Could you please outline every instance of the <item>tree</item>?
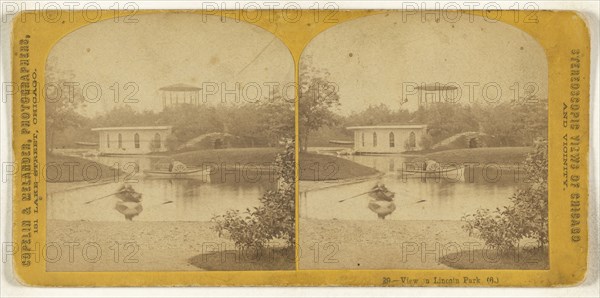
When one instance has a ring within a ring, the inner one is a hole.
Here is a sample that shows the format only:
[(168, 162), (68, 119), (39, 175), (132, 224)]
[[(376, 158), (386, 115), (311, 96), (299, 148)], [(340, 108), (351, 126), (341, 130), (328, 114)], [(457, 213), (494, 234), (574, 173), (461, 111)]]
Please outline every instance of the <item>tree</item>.
[(492, 211), (488, 209), (478, 209), (475, 213), (462, 217), (466, 224), (462, 227), (471, 234), (476, 234), (484, 240), (490, 247), (510, 249), (518, 245), (520, 240), (526, 238), (536, 240), (539, 248), (548, 245), (548, 145), (546, 139), (538, 139), (535, 143), (535, 151), (529, 154), (525, 162), (524, 166), (529, 184), (527, 188), (517, 190), (510, 198), (511, 205)]
[(63, 132), (70, 127), (78, 127), (85, 122), (85, 118), (76, 111), (78, 107), (83, 105), (83, 97), (79, 89), (74, 86), (74, 75), (71, 73), (57, 71), (53, 66), (49, 66), (46, 70), (45, 85), (45, 93), (46, 126), (47, 136), (47, 148), (51, 153), (55, 145), (55, 136)]
[(436, 103), (425, 108), (421, 106), (418, 110), (413, 113), (413, 120), (418, 123), (422, 123), (427, 124), (429, 134), (431, 135), (433, 143), (436, 143), (442, 140), (458, 133), (472, 131), (479, 131), (479, 123), (477, 118), (470, 106), (453, 103)]
[(147, 125), (151, 125), (154, 123), (143, 122), (141, 118), (139, 113), (133, 109), (130, 105), (126, 104), (122, 105), (116, 106), (104, 114), (98, 116), (94, 119), (94, 123), (100, 126), (104, 126), (108, 127), (115, 126), (134, 126)]
[(349, 126), (355, 125), (359, 126), (366, 125), (379, 125), (383, 123), (397, 123), (408, 122), (410, 119), (410, 113), (406, 110), (400, 109), (396, 111), (392, 111), (389, 106), (383, 103), (378, 104), (380, 105), (369, 105), (367, 109), (363, 111), (359, 112), (353, 112), (347, 119), (346, 125)]
[(201, 107), (190, 104), (182, 104), (175, 106), (166, 108), (162, 112), (158, 113), (155, 125), (168, 125), (173, 126), (172, 132), (180, 143), (184, 143), (194, 138), (207, 133), (220, 132), (224, 132), (224, 125), (216, 108), (215, 107), (203, 106)]
[(339, 105), (339, 96), (337, 92), (337, 86), (331, 82), (328, 81), (329, 73), (312, 65), (312, 58), (309, 56), (303, 58), (300, 65), (299, 100), (299, 123), (301, 150), (306, 151), (308, 144), (310, 133), (324, 126), (330, 126), (336, 123), (336, 118), (331, 109)]
[(261, 108), (263, 111), (263, 118), (260, 122), (262, 123), (261, 128), (263, 130), (268, 141), (271, 146), (278, 144), (281, 140), (290, 139), (294, 139), (295, 135), (295, 124), (294, 105), (282, 99), (281, 96), (277, 96), (274, 101), (263, 103)]
[(248, 208), (244, 213), (238, 210), (229, 210), (223, 215), (215, 216), (211, 220), (214, 224), (213, 228), (221, 237), (226, 232), (239, 248), (262, 248), (272, 239), (285, 239), (287, 247), (292, 247), (295, 243), (295, 174), (294, 141), (287, 141), (285, 152), (278, 155), (275, 161), (275, 167), (277, 171), (277, 189), (267, 191), (260, 199), (260, 205), (252, 210)]

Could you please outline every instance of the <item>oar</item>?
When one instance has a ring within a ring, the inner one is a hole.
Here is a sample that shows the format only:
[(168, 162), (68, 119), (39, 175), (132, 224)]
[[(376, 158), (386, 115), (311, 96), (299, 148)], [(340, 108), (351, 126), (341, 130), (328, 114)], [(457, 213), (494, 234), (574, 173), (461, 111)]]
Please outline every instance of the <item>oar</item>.
[(145, 209), (146, 210), (152, 209), (158, 207), (162, 206), (163, 205), (174, 203), (174, 201), (168, 201), (164, 202), (160, 204), (153, 205)]
[(123, 192), (124, 191), (121, 191), (114, 193), (100, 197), (86, 202), (83, 204), (89, 204), (96, 201), (112, 196)]
[(371, 190), (369, 191), (355, 195), (351, 197), (337, 201), (340, 203), (350, 199), (364, 195), (375, 191), (377, 190)]
[(410, 204), (417, 204), (422, 203), (427, 201), (425, 200), (421, 200), (417, 201)]

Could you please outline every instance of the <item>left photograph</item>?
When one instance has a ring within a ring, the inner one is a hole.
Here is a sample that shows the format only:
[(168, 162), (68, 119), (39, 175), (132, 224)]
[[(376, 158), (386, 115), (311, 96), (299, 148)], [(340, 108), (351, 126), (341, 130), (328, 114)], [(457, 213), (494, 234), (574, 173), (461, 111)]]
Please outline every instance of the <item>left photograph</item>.
[(87, 25), (67, 34), (54, 45), (47, 59), (45, 72), (46, 100), (45, 108), (46, 122), (47, 241), (75, 257), (46, 258), (47, 271), (57, 272), (122, 271), (192, 271), (295, 270), (295, 228), (294, 61), (287, 47), (272, 33), (253, 24), (215, 16), (187, 13), (159, 13), (136, 15), (134, 21), (126, 18), (110, 19)]

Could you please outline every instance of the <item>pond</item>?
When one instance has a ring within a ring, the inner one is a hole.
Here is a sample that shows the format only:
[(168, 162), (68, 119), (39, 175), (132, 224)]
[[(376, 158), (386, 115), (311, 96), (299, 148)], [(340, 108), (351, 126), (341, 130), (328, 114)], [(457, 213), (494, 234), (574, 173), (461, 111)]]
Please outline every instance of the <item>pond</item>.
[[(407, 157), (402, 155), (363, 155), (345, 157), (356, 162), (376, 169), (385, 174), (382, 177), (356, 183), (335, 186), (307, 191), (302, 191), (302, 181), (300, 188), (300, 218), (320, 219), (359, 220), (377, 220), (377, 215), (367, 208), (370, 198), (367, 194), (349, 199), (341, 203), (339, 201), (367, 191), (378, 182), (383, 183), (390, 191), (395, 192), (394, 200), (397, 207), (395, 211), (385, 218), (391, 220), (460, 220), (463, 215), (474, 212), (479, 208), (488, 208), (493, 209), (508, 205), (510, 196), (523, 184), (522, 179), (517, 179), (508, 171), (504, 171), (499, 175), (495, 173), (482, 178), (478, 176), (464, 181), (457, 179), (419, 179), (407, 178), (400, 174), (403, 164), (407, 161)], [(481, 171), (472, 170), (473, 173), (481, 175)]]
[[(150, 178), (141, 174), (143, 170), (153, 168), (160, 158), (143, 156), (145, 157), (99, 157), (94, 160), (107, 165), (118, 165), (127, 173), (131, 173), (133, 168), (126, 165), (136, 164), (139, 168), (138, 172), (130, 177), (133, 188), (143, 196), (142, 204), (143, 210), (134, 220), (139, 221), (208, 221), (215, 215), (222, 214), (229, 209), (238, 209), (243, 210), (259, 205), (259, 199), (266, 190), (274, 188), (275, 184), (267, 174), (245, 177), (244, 173), (237, 174), (230, 172), (226, 175), (204, 179), (203, 177), (170, 179), (166, 178)], [(52, 183), (48, 184), (49, 193), (47, 202), (48, 210), (48, 219), (59, 220), (117, 221), (125, 221), (124, 215), (115, 210), (115, 205), (119, 200), (114, 196), (102, 197), (116, 192), (123, 183), (108, 183), (71, 189), (52, 191)], [(88, 204), (85, 203), (93, 199), (99, 199)]]

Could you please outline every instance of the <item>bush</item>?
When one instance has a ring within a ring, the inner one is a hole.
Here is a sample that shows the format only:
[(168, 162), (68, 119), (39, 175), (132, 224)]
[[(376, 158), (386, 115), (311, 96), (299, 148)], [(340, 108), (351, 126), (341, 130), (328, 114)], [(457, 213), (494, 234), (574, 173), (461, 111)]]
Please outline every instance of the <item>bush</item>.
[(420, 147), (421, 145), (422, 150), (430, 150), (433, 145), (433, 141), (432, 137), (428, 134), (423, 135), (423, 136), (419, 142)]
[(539, 247), (547, 246), (548, 242), (548, 163), (547, 140), (539, 139), (534, 143), (535, 151), (528, 154), (524, 166), (529, 185), (527, 188), (518, 190), (510, 197), (511, 205), (491, 211), (487, 209), (480, 209), (474, 214), (468, 215), (462, 218), (466, 222), (463, 228), (471, 234), (476, 234), (485, 241), (486, 245), (497, 248), (513, 248), (518, 245), (519, 241), (526, 238), (536, 240)]
[(181, 143), (177, 137), (176, 135), (171, 133), (167, 136), (165, 144), (168, 150), (169, 151), (173, 152), (177, 150), (181, 144)]
[(243, 248), (254, 247), (264, 247), (271, 239), (284, 239), (288, 247), (295, 245), (295, 203), (294, 199), (295, 189), (295, 157), (294, 143), (290, 141), (286, 145), (285, 152), (277, 155), (275, 162), (277, 173), (277, 190), (267, 191), (260, 199), (260, 205), (252, 210), (247, 208), (243, 213), (238, 210), (229, 210), (223, 215), (214, 216), (211, 220), (215, 225), (211, 228), (222, 236), (226, 233), (235, 242), (236, 246)]

